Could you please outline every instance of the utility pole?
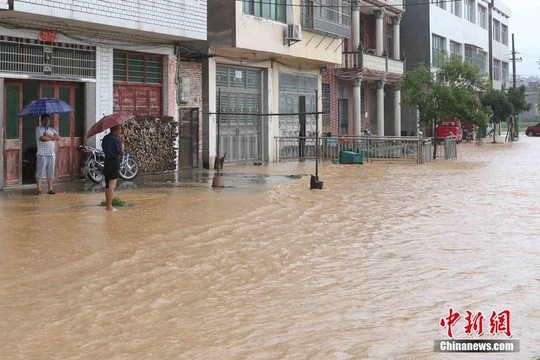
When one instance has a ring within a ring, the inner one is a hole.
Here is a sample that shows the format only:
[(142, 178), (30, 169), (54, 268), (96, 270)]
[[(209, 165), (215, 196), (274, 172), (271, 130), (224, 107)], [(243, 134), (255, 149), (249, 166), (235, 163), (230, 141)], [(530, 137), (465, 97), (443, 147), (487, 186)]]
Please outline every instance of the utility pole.
[[(512, 33), (512, 54), (511, 61), (512, 59), (513, 83), (513, 88), (516, 88), (516, 82), (517, 78), (516, 69), (516, 59), (515, 44), (514, 33)], [(518, 119), (517, 115), (514, 115), (512, 119), (513, 119), (512, 123), (514, 128), (513, 131), (512, 135), (510, 137), (510, 141), (518, 140), (517, 139), (519, 134), (519, 130)]]
[(493, 68), (493, 16), (494, 0), (490, 0), (492, 1), (488, 4), (488, 30), (489, 64), (489, 78), (492, 84), (493, 84), (494, 79)]

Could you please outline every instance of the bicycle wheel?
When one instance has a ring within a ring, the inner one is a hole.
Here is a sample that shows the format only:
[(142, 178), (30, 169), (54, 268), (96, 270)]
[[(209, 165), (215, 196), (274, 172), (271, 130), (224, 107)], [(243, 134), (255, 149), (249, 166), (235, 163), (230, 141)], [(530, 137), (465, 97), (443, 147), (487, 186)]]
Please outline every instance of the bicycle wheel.
[(122, 161), (122, 162), (120, 166), (119, 176), (124, 180), (132, 180), (138, 175), (139, 169), (139, 165), (138, 161), (135, 157), (131, 156), (129, 156), (126, 160)]

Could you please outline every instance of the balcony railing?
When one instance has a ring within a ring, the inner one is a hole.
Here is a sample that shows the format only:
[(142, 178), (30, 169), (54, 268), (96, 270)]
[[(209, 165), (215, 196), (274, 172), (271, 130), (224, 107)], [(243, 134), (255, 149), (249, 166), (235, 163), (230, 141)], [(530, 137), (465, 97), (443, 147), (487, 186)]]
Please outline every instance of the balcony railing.
[(365, 68), (376, 71), (380, 71), (392, 73), (400, 75), (404, 74), (404, 61), (392, 59), (385, 56), (379, 56), (365, 53), (362, 51), (357, 51), (355, 52), (342, 52), (342, 63), (337, 67), (344, 68)]
[(339, 0), (314, 0), (305, 5), (302, 6), (302, 28), (308, 30), (319, 33), (342, 37), (351, 37), (351, 6), (350, 2)]

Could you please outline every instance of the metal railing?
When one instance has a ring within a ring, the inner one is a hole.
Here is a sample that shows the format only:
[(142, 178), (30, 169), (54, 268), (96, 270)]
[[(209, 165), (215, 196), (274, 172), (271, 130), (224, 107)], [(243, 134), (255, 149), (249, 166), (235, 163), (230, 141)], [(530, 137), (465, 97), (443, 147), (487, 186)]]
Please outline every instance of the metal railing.
[(448, 160), (457, 158), (457, 144), (458, 142), (456, 136), (448, 136), (441, 140), (437, 141), (436, 145), (436, 158), (443, 158)]
[[(319, 156), (322, 161), (336, 159), (338, 159), (341, 151), (348, 151), (361, 154), (364, 161), (370, 162), (382, 160), (405, 161), (410, 161), (422, 164), (431, 161), (432, 153), (432, 143), (431, 138), (407, 137), (352, 136), (346, 135), (342, 136), (334, 136), (328, 137), (324, 136), (319, 138)], [(315, 159), (316, 153), (316, 145), (314, 137), (275, 137), (275, 147), (277, 150), (275, 153), (274, 161), (279, 161), (309, 159)]]
[(379, 56), (372, 54), (365, 53), (364, 51), (347, 51), (342, 53), (342, 63), (336, 67), (341, 68), (366, 68), (372, 70), (388, 72), (401, 75), (404, 74), (405, 61), (392, 59), (387, 56)]

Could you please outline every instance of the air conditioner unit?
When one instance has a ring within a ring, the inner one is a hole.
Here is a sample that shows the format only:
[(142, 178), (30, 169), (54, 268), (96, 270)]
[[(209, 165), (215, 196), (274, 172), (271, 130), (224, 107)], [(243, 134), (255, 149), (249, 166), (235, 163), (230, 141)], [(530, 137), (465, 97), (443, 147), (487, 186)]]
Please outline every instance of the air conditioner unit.
[(301, 33), (302, 33), (300, 24), (287, 24), (287, 27), (285, 31), (285, 44), (289, 43), (289, 46), (294, 43), (300, 41), (301, 41)]

